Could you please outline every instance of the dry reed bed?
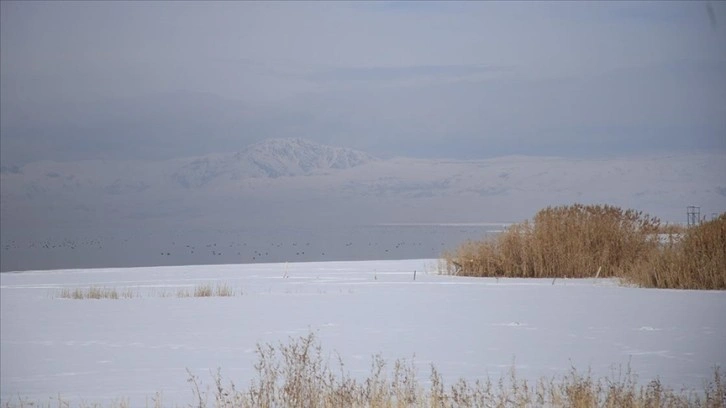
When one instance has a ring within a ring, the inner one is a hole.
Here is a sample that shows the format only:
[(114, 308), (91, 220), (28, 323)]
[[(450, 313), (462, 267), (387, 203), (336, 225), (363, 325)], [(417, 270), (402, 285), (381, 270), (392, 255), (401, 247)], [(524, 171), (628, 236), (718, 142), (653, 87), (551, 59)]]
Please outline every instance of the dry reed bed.
[(567, 278), (616, 277), (630, 283), (646, 287), (692, 289), (726, 289), (726, 213), (711, 221), (689, 228), (661, 224), (660, 220), (635, 210), (624, 210), (613, 206), (576, 204), (571, 206), (549, 207), (538, 212), (532, 220), (513, 225), (492, 240), (469, 241), (443, 256), (448, 273), (468, 276), (497, 277)]
[[(433, 364), (425, 386), (418, 377), (412, 360), (396, 360), (391, 368), (378, 354), (372, 358), (370, 375), (362, 380), (352, 378), (346, 371), (339, 356), (331, 366), (313, 333), (278, 346), (257, 345), (256, 375), (247, 388), (237, 389), (233, 383), (225, 381), (218, 370), (213, 374), (211, 384), (205, 384), (195, 375), (188, 370), (188, 381), (194, 401), (189, 407), (202, 408), (210, 407), (221, 408), (283, 408), (314, 407), (329, 408), (352, 407), (393, 408), (413, 407), (452, 408), (494, 407), (501, 408), (549, 407), (558, 408), (674, 408), (689, 407), (722, 408), (726, 407), (726, 392), (719, 368), (715, 368), (713, 376), (700, 391), (690, 390), (675, 391), (665, 387), (657, 378), (641, 386), (636, 375), (628, 369), (612, 374), (610, 378), (594, 379), (589, 372), (582, 373), (572, 368), (567, 374), (545, 378), (532, 382), (518, 378), (514, 369), (497, 380), (471, 381), (461, 379), (447, 386)], [(159, 392), (148, 400), (146, 407), (163, 407), (163, 395)], [(50, 404), (32, 405), (25, 400), (15, 404), (7, 403), (5, 407), (51, 406)], [(114, 407), (130, 407), (127, 399), (107, 405)], [(58, 406), (70, 407), (69, 403), (58, 398)], [(102, 404), (79, 404), (78, 407), (100, 407)]]

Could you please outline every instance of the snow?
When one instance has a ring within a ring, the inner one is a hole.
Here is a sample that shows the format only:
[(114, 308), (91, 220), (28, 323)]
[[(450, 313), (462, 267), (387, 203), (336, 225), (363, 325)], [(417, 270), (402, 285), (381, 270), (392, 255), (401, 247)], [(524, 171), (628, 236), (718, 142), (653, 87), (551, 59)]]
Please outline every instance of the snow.
[[(437, 275), (438, 260), (419, 260), (291, 263), (38, 271), (0, 274), (0, 399), (4, 402), (18, 395), (43, 402), (60, 395), (70, 401), (108, 401), (128, 396), (132, 406), (142, 405), (159, 390), (166, 404), (187, 404), (192, 398), (186, 367), (202, 379), (204, 386), (211, 384), (210, 371), (221, 368), (224, 378), (243, 388), (254, 375), (255, 345), (260, 342), (276, 343), (314, 332), (333, 362), (337, 351), (353, 375), (367, 375), (372, 356), (379, 353), (391, 364), (396, 358), (414, 358), (422, 380), (426, 379), (430, 362), (435, 364), (449, 384), (458, 377), (472, 379), (499, 376), (514, 365), (519, 376), (532, 379), (564, 373), (572, 367), (604, 377), (629, 364), (643, 382), (658, 377), (671, 388), (700, 388), (717, 364), (726, 368), (726, 292), (642, 289), (622, 286), (611, 280), (487, 279)], [(60, 299), (60, 289), (92, 286), (132, 290), (136, 293), (132, 299), (84, 300)], [(193, 289), (199, 283), (226, 284), (238, 291), (235, 297), (180, 298), (175, 295), (179, 288)]]

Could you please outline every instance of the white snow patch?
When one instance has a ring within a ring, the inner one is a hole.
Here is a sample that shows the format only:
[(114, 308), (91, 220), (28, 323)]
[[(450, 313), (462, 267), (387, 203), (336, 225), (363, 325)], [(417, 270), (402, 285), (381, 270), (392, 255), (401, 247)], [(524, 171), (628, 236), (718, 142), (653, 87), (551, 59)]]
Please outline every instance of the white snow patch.
[[(109, 401), (128, 396), (131, 406), (144, 406), (146, 398), (163, 391), (164, 403), (184, 405), (192, 402), (186, 367), (210, 385), (210, 372), (221, 367), (224, 378), (243, 388), (254, 377), (255, 344), (276, 343), (315, 332), (327, 354), (339, 353), (351, 375), (367, 375), (373, 355), (380, 353), (387, 361), (414, 357), (422, 379), (427, 380), (429, 360), (435, 364), (448, 384), (460, 377), (474, 379), (503, 374), (514, 365), (519, 376), (533, 379), (567, 372), (572, 365), (579, 370), (592, 369), (594, 376), (610, 376), (613, 366), (630, 364), (642, 382), (658, 377), (668, 386), (698, 388), (711, 377), (714, 364), (726, 368), (726, 292), (642, 289), (619, 286), (612, 280), (490, 279), (442, 276), (426, 268), (436, 260), (334, 262), (47, 271), (0, 274), (0, 401), (23, 396), (39, 402), (59, 395), (72, 401)], [(95, 286), (135, 291), (131, 299), (86, 300), (59, 299), (53, 295), (63, 289)], [(199, 283), (225, 284), (238, 294), (232, 297), (177, 298), (176, 289)]]

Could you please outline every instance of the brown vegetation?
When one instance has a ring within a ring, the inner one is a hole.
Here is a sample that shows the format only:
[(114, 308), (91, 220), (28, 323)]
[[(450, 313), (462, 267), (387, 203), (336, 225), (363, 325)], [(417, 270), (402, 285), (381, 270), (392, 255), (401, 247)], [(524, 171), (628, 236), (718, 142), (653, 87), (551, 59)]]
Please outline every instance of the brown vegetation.
[[(190, 371), (188, 380), (194, 399), (193, 408), (239, 408), (306, 407), (335, 408), (344, 407), (405, 408), (415, 407), (448, 408), (490, 407), (505, 408), (549, 407), (556, 408), (682, 408), (689, 407), (726, 408), (726, 392), (719, 368), (714, 369), (713, 378), (699, 391), (692, 390), (676, 392), (665, 386), (657, 378), (641, 386), (636, 375), (628, 369), (610, 378), (594, 379), (589, 372), (583, 374), (573, 368), (562, 376), (543, 378), (533, 382), (518, 378), (514, 369), (494, 382), (490, 379), (471, 381), (461, 379), (447, 386), (437, 369), (432, 365), (425, 387), (419, 379), (413, 361), (397, 360), (390, 370), (381, 356), (372, 357), (370, 374), (364, 379), (353, 379), (345, 370), (341, 360), (331, 367), (314, 335), (310, 334), (278, 346), (258, 345), (257, 353), (256, 376), (247, 388), (237, 389), (233, 383), (224, 381), (219, 370), (213, 376), (213, 383), (206, 385)], [(161, 393), (157, 393), (146, 406), (164, 407)], [(5, 406), (44, 406), (23, 401), (18, 405), (8, 402)], [(109, 406), (123, 408), (130, 406), (126, 399)], [(100, 404), (80, 404), (85, 407), (100, 407)], [(59, 406), (70, 407), (58, 397)]]
[(68, 288), (62, 289), (58, 295), (58, 297), (68, 299), (126, 299), (134, 297), (134, 293), (129, 289), (120, 292), (114, 288), (107, 288), (92, 286), (86, 289), (80, 288), (76, 288), (72, 290)]
[(549, 207), (538, 212), (533, 220), (513, 225), (492, 240), (466, 242), (454, 251), (444, 255), (448, 273), (468, 276), (554, 278), (618, 277), (628, 282), (648, 287), (696, 289), (726, 289), (726, 212), (716, 219), (688, 229), (670, 225), (662, 225), (659, 219), (635, 210), (626, 210), (606, 205), (584, 205), (576, 204), (571, 206)]
[[(135, 297), (141, 297), (140, 293), (127, 289), (120, 291), (115, 288), (108, 288), (93, 286), (86, 288), (77, 288), (73, 289), (65, 288), (61, 289), (56, 295), (58, 298), (79, 300), (84, 299), (127, 299)], [(235, 290), (225, 283), (220, 283), (214, 286), (210, 283), (196, 285), (192, 291), (185, 289), (180, 289), (171, 294), (165, 291), (149, 293), (147, 295), (165, 298), (174, 296), (182, 298), (195, 297), (226, 297), (235, 295)]]
[(208, 284), (197, 285), (194, 290), (193, 297), (211, 297), (216, 296), (221, 297), (234, 296), (234, 291), (226, 284), (218, 284), (215, 286), (210, 285), (212, 284), (206, 283)]
[(642, 259), (636, 265), (628, 277), (632, 281), (643, 286), (665, 288), (700, 289), (726, 289), (726, 212), (715, 219), (690, 228), (678, 239), (670, 239), (655, 251)]
[(471, 382), (462, 378), (448, 386), (432, 363), (426, 387), (419, 380), (413, 361), (396, 360), (390, 370), (384, 359), (378, 355), (372, 357), (370, 374), (363, 380), (352, 378), (344, 369), (344, 365), (340, 358), (332, 369), (313, 333), (277, 347), (257, 345), (258, 361), (255, 365), (257, 375), (246, 390), (236, 390), (234, 384), (224, 385), (219, 370), (214, 377), (214, 384), (211, 391), (201, 391), (199, 380), (191, 372), (189, 382), (194, 385), (195, 395), (199, 408), (206, 407), (210, 395), (214, 398), (213, 406), (218, 408), (247, 407), (379, 407), (383, 408), (424, 407), (448, 408), (452, 407), (614, 407), (696, 407), (725, 408), (726, 393), (719, 369), (715, 368), (713, 380), (705, 385), (702, 394), (693, 391), (676, 393), (656, 379), (643, 386), (639, 385), (637, 376), (628, 369), (616, 378), (596, 379), (589, 374), (582, 374), (573, 368), (561, 377), (543, 378), (533, 382), (518, 378), (514, 368), (494, 382), (490, 379)]

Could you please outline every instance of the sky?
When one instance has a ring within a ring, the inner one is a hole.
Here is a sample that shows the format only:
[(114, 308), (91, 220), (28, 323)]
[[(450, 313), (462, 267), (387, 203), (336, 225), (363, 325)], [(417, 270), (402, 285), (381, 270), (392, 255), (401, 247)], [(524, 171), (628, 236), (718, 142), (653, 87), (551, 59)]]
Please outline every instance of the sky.
[(360, 149), (382, 156), (475, 159), (517, 154), (589, 157), (726, 150), (726, 4), (719, 2), (284, 2), (0, 2), (0, 162), (6, 167), (47, 160), (130, 159), (158, 160), (240, 150), (251, 143), (274, 137), (301, 137), (323, 143)]

